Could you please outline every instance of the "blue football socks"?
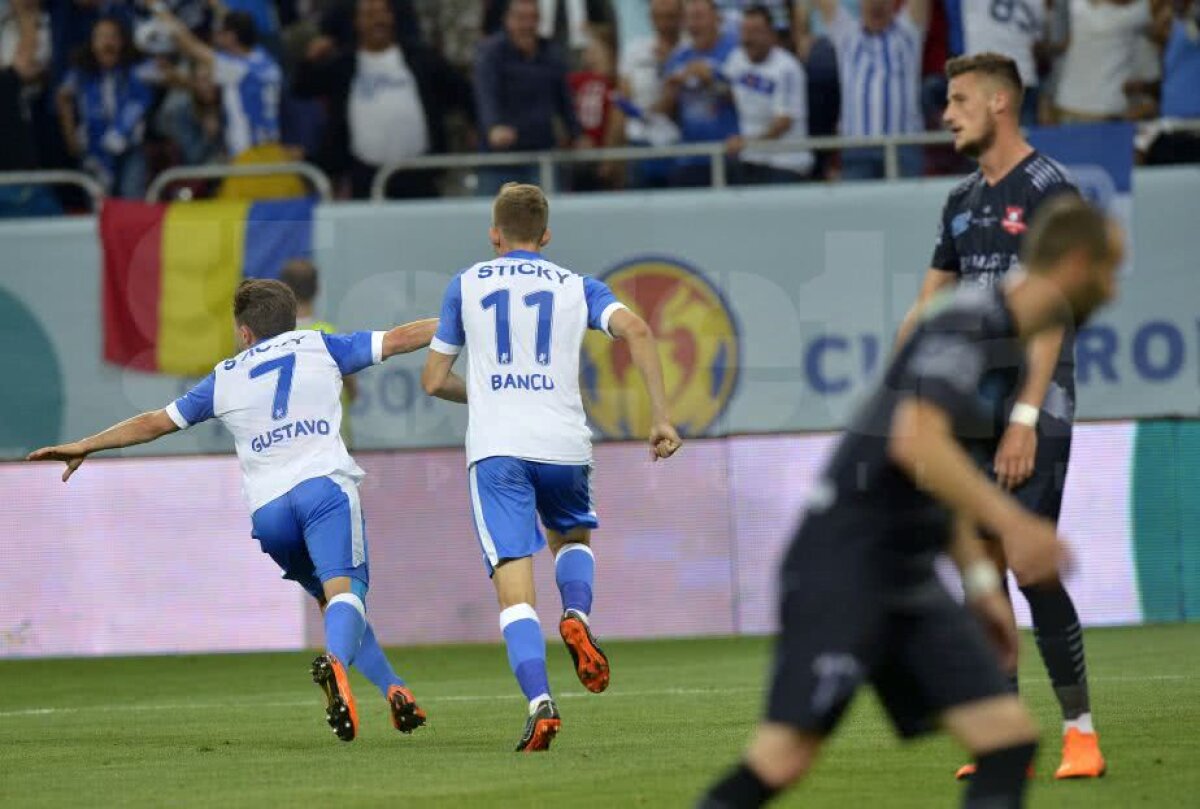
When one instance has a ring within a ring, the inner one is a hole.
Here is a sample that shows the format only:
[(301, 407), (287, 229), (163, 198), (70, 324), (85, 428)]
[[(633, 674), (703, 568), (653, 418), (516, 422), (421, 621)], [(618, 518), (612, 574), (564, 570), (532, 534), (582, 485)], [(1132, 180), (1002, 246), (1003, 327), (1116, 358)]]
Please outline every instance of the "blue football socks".
[(404, 680), (398, 676), (388, 660), (377, 639), (371, 625), (367, 623), (362, 638), (361, 643), (354, 661), (354, 667), (379, 689), (381, 693), (386, 697), (390, 687), (394, 685), (404, 686)]
[(366, 628), (365, 607), (361, 599), (353, 593), (341, 593), (330, 599), (326, 607), (324, 617), (327, 651), (347, 667), (354, 663)]
[(562, 547), (556, 555), (555, 566), (556, 581), (561, 595), (563, 610), (572, 609), (582, 613), (585, 617), (591, 613), (595, 564), (593, 553), (588, 545), (580, 543), (570, 543)]
[(533, 706), (535, 702), (550, 695), (546, 665), (546, 655), (545, 644), (537, 614), (531, 605), (524, 603), (505, 608), (500, 615), (500, 625), (506, 644), (510, 666), (526, 698)]

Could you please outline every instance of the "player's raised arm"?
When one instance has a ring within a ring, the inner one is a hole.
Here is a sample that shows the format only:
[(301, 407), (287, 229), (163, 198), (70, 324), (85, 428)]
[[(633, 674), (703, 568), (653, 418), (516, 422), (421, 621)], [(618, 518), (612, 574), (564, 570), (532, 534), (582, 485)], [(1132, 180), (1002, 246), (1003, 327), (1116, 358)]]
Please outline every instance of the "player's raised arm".
[(976, 467), (967, 453), (954, 438), (950, 418), (946, 410), (929, 400), (912, 396), (897, 406), (891, 427), (888, 448), (890, 458), (920, 487), (971, 522), (982, 526), (1000, 537), (1009, 553), (1009, 564), (1021, 585), (1053, 580), (1058, 577), (1063, 552), (1052, 523), (1028, 513), (1010, 496), (989, 481)]
[(622, 306), (611, 311), (606, 328), (613, 337), (626, 340), (629, 344), (632, 361), (638, 370), (651, 400), (652, 414), (652, 425), (649, 439), (654, 460), (671, 457), (681, 446), (682, 442), (670, 420), (662, 368), (654, 335), (644, 320), (626, 308)]
[(97, 434), (75, 442), (38, 449), (27, 456), (27, 461), (65, 461), (67, 467), (62, 476), (65, 483), (91, 453), (111, 449), (117, 449), (150, 442), (180, 429), (163, 408), (140, 414), (117, 424)]

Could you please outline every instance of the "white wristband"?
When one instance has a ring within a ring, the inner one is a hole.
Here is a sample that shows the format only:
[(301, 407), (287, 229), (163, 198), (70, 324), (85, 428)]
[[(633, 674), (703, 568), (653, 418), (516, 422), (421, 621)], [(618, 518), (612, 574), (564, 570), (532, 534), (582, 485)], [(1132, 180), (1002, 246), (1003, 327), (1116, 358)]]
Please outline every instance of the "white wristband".
[(1039, 408), (1026, 403), (1018, 402), (1013, 406), (1009, 419), (1010, 423), (1015, 423), (1024, 425), (1031, 428), (1036, 428), (1040, 414)]
[(965, 598), (969, 600), (998, 591), (1001, 584), (1000, 574), (991, 562), (985, 560), (981, 560), (972, 564), (962, 572), (962, 581)]

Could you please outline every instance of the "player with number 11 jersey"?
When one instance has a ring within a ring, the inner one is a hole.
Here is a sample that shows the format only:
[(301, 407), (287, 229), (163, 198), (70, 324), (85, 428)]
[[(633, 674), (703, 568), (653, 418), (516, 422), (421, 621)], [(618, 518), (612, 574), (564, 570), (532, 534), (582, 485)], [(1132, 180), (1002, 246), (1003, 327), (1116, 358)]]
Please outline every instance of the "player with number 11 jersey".
[[(536, 186), (510, 184), (503, 187), (494, 204), (490, 237), (497, 257), (463, 270), (449, 285), (422, 379), (426, 392), (453, 401), (470, 402), (466, 442), (472, 516), (487, 568), (501, 604), (500, 624), (512, 670), (529, 704), (529, 715), (517, 751), (547, 750), (561, 723), (551, 694), (546, 671), (545, 646), (534, 604), (532, 556), (547, 544), (538, 519), (549, 537), (563, 609), (558, 627), (583, 685), (596, 694), (609, 685), (609, 663), (589, 629), (595, 563), (589, 535), (599, 524), (592, 497), (590, 436), (579, 390), (580, 349), (588, 328), (628, 341), (633, 365), (640, 371), (654, 409), (650, 442), (654, 459), (670, 457), (681, 444), (668, 416), (661, 367), (654, 338), (645, 322), (622, 305), (603, 282), (579, 275), (545, 259), (539, 252), (549, 241), (548, 202)], [(471, 348), (465, 381), (452, 372), (453, 362), (464, 347)]]

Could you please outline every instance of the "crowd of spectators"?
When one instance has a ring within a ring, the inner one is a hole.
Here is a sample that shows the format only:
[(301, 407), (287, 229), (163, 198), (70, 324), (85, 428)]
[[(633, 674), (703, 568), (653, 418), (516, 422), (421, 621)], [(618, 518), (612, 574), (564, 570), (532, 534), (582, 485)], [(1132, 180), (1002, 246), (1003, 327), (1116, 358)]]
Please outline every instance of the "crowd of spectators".
[[(872, 136), (938, 129), (945, 91), (944, 62), (954, 55), (991, 50), (1013, 56), (1029, 89), (1022, 113), (1025, 124), (1129, 120), (1145, 122), (1136, 141), (1144, 160), (1170, 162), (1200, 159), (1200, 137), (1173, 124), (1200, 117), (1200, 0), (514, 0), (0, 0), (0, 170), (77, 167), (93, 175), (111, 196), (142, 197), (150, 177), (168, 166), (227, 162), (244, 165), (306, 159), (335, 179), (338, 197), (366, 198), (378, 168), (422, 155), (721, 142), (731, 182), (750, 184), (883, 176), (882, 150), (849, 148), (841, 153), (763, 150), (761, 140), (793, 141), (819, 135)], [(557, 181), (575, 190), (708, 184), (710, 158), (577, 163), (563, 169)], [(395, 198), (495, 190), (502, 181), (537, 177), (535, 164), (463, 172), (405, 171), (392, 175), (385, 192)], [(229, 197), (278, 197), (304, 193), (297, 177), (237, 178), (192, 190)], [(39, 187), (0, 186), (0, 212), (46, 213), (72, 201)], [(936, 170), (940, 159), (923, 147), (903, 147), (898, 162), (907, 176)]]

